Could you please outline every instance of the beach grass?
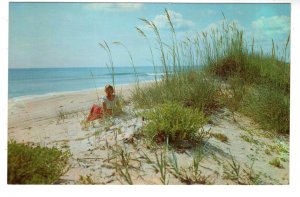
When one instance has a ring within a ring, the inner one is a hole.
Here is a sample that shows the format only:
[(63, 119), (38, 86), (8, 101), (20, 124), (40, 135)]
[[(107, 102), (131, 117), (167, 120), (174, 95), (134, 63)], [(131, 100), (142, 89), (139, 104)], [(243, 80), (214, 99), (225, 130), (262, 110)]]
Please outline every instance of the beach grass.
[[(289, 134), (289, 128), (290, 65), (287, 61), (287, 49), (289, 45), (289, 36), (282, 54), (281, 54), (272, 39), (272, 51), (269, 53), (264, 52), (262, 48), (258, 49), (254, 38), (248, 43), (242, 30), (240, 30), (234, 22), (230, 23), (224, 16), (222, 27), (213, 29), (190, 36), (178, 41), (171, 19), (167, 10), (165, 10), (170, 26), (170, 44), (162, 40), (159, 30), (154, 23), (145, 19), (141, 19), (153, 32), (156, 37), (152, 44), (150, 39), (145, 32), (137, 28), (138, 32), (148, 41), (152, 59), (153, 55), (152, 45), (156, 42), (159, 52), (160, 66), (163, 68), (164, 76), (150, 85), (141, 89), (138, 85), (132, 95), (132, 99), (137, 107), (148, 109), (167, 102), (175, 102), (180, 103), (186, 108), (191, 108), (200, 110), (208, 117), (218, 109), (224, 107), (228, 108), (233, 114), (235, 120), (234, 112), (240, 112), (252, 118), (264, 129), (278, 133)], [(157, 68), (157, 64), (152, 65)]]

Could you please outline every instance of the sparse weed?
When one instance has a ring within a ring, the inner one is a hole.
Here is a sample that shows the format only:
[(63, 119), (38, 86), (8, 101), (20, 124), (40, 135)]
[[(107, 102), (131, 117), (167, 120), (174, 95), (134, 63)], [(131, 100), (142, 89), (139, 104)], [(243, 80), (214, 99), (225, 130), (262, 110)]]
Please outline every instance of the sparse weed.
[(160, 173), (161, 179), (160, 177), (161, 182), (165, 185), (168, 184), (167, 175), (167, 165), (168, 167), (167, 156), (168, 144), (169, 143), (165, 144), (159, 155), (157, 154), (159, 153), (155, 152), (155, 156), (156, 160), (155, 164), (155, 168)]
[(84, 176), (80, 175), (79, 182), (82, 184), (90, 184), (88, 185), (92, 184), (96, 184), (95, 183), (91, 177), (91, 174)]
[(269, 149), (265, 149), (264, 153), (265, 151), (265, 154), (270, 155), (272, 155), (271, 151)]
[(81, 126), (82, 131), (83, 130), (87, 130), (90, 126), (90, 122), (89, 122), (85, 120), (81, 120), (80, 124)]
[(61, 109), (57, 112), (58, 121), (57, 119), (57, 122), (62, 121), (64, 122), (65, 119), (67, 119), (67, 113)]
[(171, 173), (178, 179), (182, 182), (186, 184), (210, 184), (212, 183), (211, 178), (211, 176), (209, 176), (203, 175), (201, 170), (200, 169), (200, 163), (204, 156), (203, 154), (203, 150), (201, 149), (196, 149), (193, 155), (193, 159), (192, 164), (188, 168), (184, 168), (179, 166), (176, 154), (172, 150), (172, 157), (169, 157), (169, 161), (171, 166), (170, 173)]
[(258, 145), (259, 143), (259, 141), (255, 139), (251, 136), (247, 135), (242, 135), (244, 134), (240, 135), (240, 139), (241, 138), (245, 141), (252, 144)]
[(172, 150), (171, 155), (172, 153), (172, 157), (169, 157), (169, 162), (171, 165), (171, 169), (175, 172), (174, 175), (177, 179), (180, 175), (180, 168), (179, 166), (177, 157), (175, 152)]
[(221, 133), (212, 133), (212, 136), (218, 140), (224, 143), (229, 143), (228, 137), (225, 135)]
[(236, 183), (244, 185), (244, 184), (251, 185), (256, 185), (264, 183), (261, 177), (261, 173), (256, 173), (253, 168), (254, 164), (256, 159), (252, 157), (253, 158), (250, 158), (251, 163), (249, 167), (246, 163), (245, 166), (245, 168), (242, 167), (239, 162), (236, 161), (232, 155), (231, 156), (231, 161), (227, 162), (227, 165), (224, 165), (223, 168), (224, 172), (224, 176), (222, 176), (226, 179), (229, 179), (236, 182)]
[(116, 167), (116, 171), (128, 184), (132, 185), (133, 183), (129, 170), (130, 166), (131, 168), (130, 161), (132, 160), (129, 151), (128, 153), (126, 149), (127, 148), (123, 149), (119, 147), (118, 148), (116, 153), (115, 151), (116, 161), (115, 165)]
[(280, 158), (277, 157), (275, 158), (269, 162), (269, 164), (274, 166), (278, 168), (283, 168), (283, 166), (280, 161)]
[(240, 174), (241, 176), (241, 167), (240, 165), (233, 156), (234, 155), (229, 155), (231, 156), (231, 160), (227, 162), (227, 166), (226, 163), (223, 167), (224, 171), (224, 177), (225, 179), (229, 179), (235, 181), (240, 184), (241, 183), (240, 178), (241, 180)]
[(246, 169), (243, 169), (244, 176), (245, 182), (245, 184), (258, 185), (262, 184), (263, 182), (261, 178), (261, 173), (256, 173), (253, 168), (253, 167), (255, 160), (253, 160), (250, 166), (247, 166), (246, 164)]

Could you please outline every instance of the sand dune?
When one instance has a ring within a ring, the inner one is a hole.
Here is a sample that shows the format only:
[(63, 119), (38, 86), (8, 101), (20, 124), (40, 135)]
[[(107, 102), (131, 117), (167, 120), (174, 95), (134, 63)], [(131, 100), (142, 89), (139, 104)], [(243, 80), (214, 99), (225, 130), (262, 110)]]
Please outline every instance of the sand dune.
[[(21, 142), (29, 142), (38, 143), (44, 146), (55, 146), (65, 150), (70, 150), (72, 154), (69, 171), (61, 177), (60, 184), (128, 184), (124, 177), (115, 169), (114, 158), (114, 150), (118, 149), (130, 155), (130, 166), (129, 170), (133, 184), (162, 184), (160, 173), (155, 170), (155, 152), (161, 153), (161, 148), (150, 148), (148, 143), (134, 135), (144, 126), (145, 122), (134, 114), (135, 110), (130, 102), (124, 109), (124, 114), (104, 120), (96, 121), (86, 126), (80, 122), (85, 119), (91, 105), (97, 101), (96, 91), (82, 91), (73, 93), (65, 93), (32, 98), (9, 100), (8, 107), (8, 138)], [(221, 141), (216, 137), (212, 137), (203, 143), (204, 157), (200, 162), (202, 181), (197, 184), (289, 184), (289, 167), (288, 154), (282, 169), (270, 165), (269, 161), (276, 157), (282, 157), (282, 153), (275, 150), (277, 146), (288, 146), (288, 139), (280, 138), (267, 138), (266, 131), (260, 130), (252, 120), (240, 114), (235, 115), (236, 122), (232, 119), (232, 114), (225, 108), (213, 115), (211, 122), (203, 128), (215, 134), (222, 134), (228, 137), (227, 141)], [(174, 151), (183, 174), (191, 176), (192, 156), (195, 150), (187, 148), (180, 151)], [(233, 159), (241, 165), (241, 176), (238, 182), (227, 177), (230, 172), (230, 163)], [(189, 184), (172, 173), (171, 166), (169, 164), (167, 176), (168, 184)], [(117, 93), (122, 95), (128, 100), (134, 87), (130, 85), (117, 86)], [(251, 171), (260, 178), (253, 181), (246, 173)], [(168, 161), (171, 156), (171, 151), (167, 152)], [(103, 89), (99, 89), (99, 94), (104, 95)], [(253, 159), (255, 164), (250, 169)], [(145, 155), (152, 161), (148, 161)], [(267, 149), (272, 150), (267, 153)]]

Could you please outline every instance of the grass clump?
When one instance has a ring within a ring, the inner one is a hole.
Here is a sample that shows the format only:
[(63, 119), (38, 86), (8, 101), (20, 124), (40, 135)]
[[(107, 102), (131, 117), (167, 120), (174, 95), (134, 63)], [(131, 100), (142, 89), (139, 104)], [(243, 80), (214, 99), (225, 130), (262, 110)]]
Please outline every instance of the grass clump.
[(259, 141), (255, 139), (251, 136), (249, 135), (245, 135), (241, 134), (240, 137), (242, 139), (246, 142), (249, 142), (247, 143), (258, 145), (259, 143)]
[(169, 139), (169, 142), (172, 143), (182, 142), (183, 140), (187, 140), (194, 141), (199, 138), (204, 138), (204, 132), (199, 133), (199, 129), (206, 123), (206, 119), (201, 111), (189, 108), (184, 108), (181, 104), (173, 102), (167, 102), (157, 106), (143, 114), (148, 123), (143, 130), (144, 134), (152, 139), (157, 142), (163, 142)]
[(227, 136), (221, 133), (213, 133), (212, 136), (218, 140), (224, 143), (229, 143), (229, 140)]
[(289, 132), (289, 112), (290, 114), (289, 107), (289, 96), (279, 90), (264, 86), (257, 86), (247, 93), (244, 99), (244, 104), (242, 108), (242, 112), (247, 115), (251, 117), (263, 127), (269, 130), (276, 132), (288, 134)]
[(200, 164), (203, 158), (204, 158), (204, 154), (203, 149), (199, 148), (196, 148), (192, 156), (193, 157), (192, 164), (187, 167), (189, 168), (184, 168), (179, 166), (178, 161), (176, 154), (172, 150), (172, 155), (170, 158), (169, 156), (170, 173), (172, 174), (183, 183), (190, 185), (191, 184), (212, 184), (211, 176), (209, 175), (204, 175), (200, 168), (202, 168)]
[(263, 181), (261, 177), (261, 173), (259, 171), (258, 173), (254, 171), (254, 163), (256, 159), (255, 158), (251, 158), (250, 157), (251, 161), (250, 165), (245, 164), (245, 167), (244, 167), (235, 159), (231, 153), (230, 154), (231, 159), (225, 164), (223, 166), (223, 178), (231, 180), (239, 184), (244, 185), (254, 185), (263, 184)]
[(278, 168), (283, 168), (283, 165), (281, 163), (280, 158), (275, 158), (269, 162), (269, 164), (274, 166)]
[(8, 184), (52, 184), (59, 180), (60, 176), (61, 176), (67, 171), (68, 163), (68, 158), (70, 157), (70, 153), (68, 151), (64, 152), (56, 148), (50, 148), (38, 146), (31, 146), (24, 144), (17, 143), (14, 141), (8, 142), (8, 175), (7, 180)]
[(79, 182), (82, 184), (95, 184), (95, 183), (91, 177), (91, 174), (84, 176), (80, 175)]
[(183, 104), (183, 106), (188, 107), (196, 108), (203, 111), (207, 115), (212, 113), (216, 109), (220, 106), (218, 99), (218, 87), (216, 81), (208, 76), (198, 69), (193, 69), (191, 68), (186, 70), (174, 71), (179, 73), (172, 75), (168, 76), (168, 80), (162, 80), (152, 84), (146, 87), (141, 88), (137, 88), (133, 93), (133, 101), (138, 107), (147, 108), (170, 101), (171, 102), (177, 102)]

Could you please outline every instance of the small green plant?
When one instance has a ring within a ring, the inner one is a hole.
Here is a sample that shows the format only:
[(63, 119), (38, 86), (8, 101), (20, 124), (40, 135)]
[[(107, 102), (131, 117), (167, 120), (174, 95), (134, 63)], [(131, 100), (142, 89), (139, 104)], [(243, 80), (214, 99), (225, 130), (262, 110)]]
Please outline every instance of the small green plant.
[(184, 183), (189, 185), (192, 184), (211, 184), (214, 183), (210, 180), (211, 178), (210, 176), (202, 175), (202, 173), (199, 169), (199, 171), (195, 171), (195, 168), (193, 166), (189, 166), (187, 170), (182, 168), (181, 167), (180, 178), (179, 176), (180, 181)]
[(119, 147), (116, 153), (117, 154), (116, 156), (117, 160), (115, 164), (116, 168), (116, 170), (120, 175), (128, 184), (132, 185), (133, 183), (129, 170), (130, 167), (133, 167), (130, 164), (130, 162), (132, 159), (129, 152), (128, 153), (126, 149), (127, 148), (123, 149)]
[(159, 155), (156, 151), (155, 154), (155, 160), (156, 158), (155, 166), (154, 166), (156, 170), (160, 172), (161, 178), (160, 177), (161, 182), (165, 185), (168, 184), (167, 175), (167, 165), (168, 167), (167, 157), (168, 143), (166, 143), (163, 148), (163, 151), (162, 149)]
[(251, 164), (250, 166), (246, 165), (246, 169), (243, 169), (244, 177), (246, 184), (248, 184), (257, 185), (262, 184), (261, 173), (256, 173), (253, 168), (253, 167), (255, 160), (253, 159)]
[(275, 158), (268, 163), (278, 168), (283, 168), (283, 166), (280, 161), (280, 158)]
[(240, 139), (241, 138), (245, 141), (249, 143), (258, 145), (259, 143), (259, 141), (255, 139), (251, 136), (247, 135), (242, 135), (244, 134), (240, 135)]
[(61, 109), (57, 112), (58, 121), (57, 119), (57, 122), (62, 121), (64, 122), (65, 119), (67, 119), (67, 113)]
[(203, 151), (203, 149), (199, 148), (201, 149), (196, 149), (196, 150), (193, 155), (193, 161), (191, 166), (189, 167), (190, 173), (185, 173), (184, 178), (184, 182), (188, 183), (189, 184), (207, 184), (208, 182), (209, 176), (206, 176), (202, 175), (202, 173), (200, 169), (200, 163), (204, 156)]
[(69, 140), (65, 140), (64, 142), (63, 140), (63, 143), (61, 147), (62, 148), (66, 149), (70, 148), (70, 145), (68, 144), (69, 142)]
[(184, 140), (190, 140), (192, 141), (196, 139), (198, 135), (199, 129), (205, 124), (206, 120), (202, 112), (188, 108), (183, 107), (181, 104), (169, 102), (159, 105), (148, 111), (143, 114), (148, 123), (143, 129), (143, 132), (152, 139), (157, 142), (163, 142), (169, 139), (169, 142), (172, 143), (180, 142)]
[(271, 151), (269, 149), (265, 149), (264, 153), (265, 151), (265, 154), (270, 155), (272, 155)]
[(122, 177), (123, 177), (128, 184), (133, 185), (133, 182), (131, 176), (129, 172), (129, 170), (128, 166), (125, 166), (125, 167), (124, 171), (122, 168), (118, 167), (117, 166), (117, 171), (121, 176)]
[[(116, 171), (116, 173), (120, 175), (128, 184), (132, 185), (133, 183), (132, 178), (130, 173), (130, 169), (139, 169), (141, 165), (140, 161), (138, 159), (132, 158), (131, 154), (127, 149), (126, 145), (123, 142), (123, 146), (119, 145), (118, 141), (117, 140), (117, 134), (118, 133), (116, 130), (114, 140), (115, 138), (115, 143), (113, 147), (111, 147), (112, 154), (110, 159), (109, 151), (108, 149), (108, 157), (107, 161), (113, 160), (115, 162), (112, 162)], [(132, 164), (133, 162), (137, 163), (137, 165)]]
[(90, 126), (90, 122), (85, 120), (81, 120), (80, 125), (81, 125), (81, 129), (83, 130), (87, 130)]
[[(250, 185), (256, 185), (264, 183), (261, 177), (261, 173), (256, 173), (253, 168), (256, 158), (255, 159), (252, 155), (250, 158), (251, 164), (249, 165), (245, 164), (245, 167), (242, 167), (239, 162), (237, 162), (235, 158), (231, 155), (231, 160), (226, 163), (228, 164), (223, 166), (224, 174), (223, 178), (228, 179), (234, 181), (238, 184), (245, 185), (245, 184)], [(248, 158), (250, 157), (248, 156), (247, 156)]]
[(118, 145), (114, 151), (113, 154), (114, 158), (115, 156), (115, 161), (114, 165), (117, 173), (129, 184), (132, 185), (133, 183), (131, 172), (134, 170), (138, 171), (141, 167), (141, 161), (138, 159), (132, 156), (131, 152), (129, 152), (125, 144), (123, 144), (123, 146)]
[(279, 158), (283, 161), (285, 162), (289, 160), (289, 146), (285, 141), (278, 139), (275, 140), (275, 145), (271, 145), (269, 146), (270, 150), (271, 150), (276, 153), (280, 155)]
[(180, 175), (180, 168), (179, 166), (177, 157), (175, 152), (172, 150), (171, 155), (172, 153), (172, 157), (169, 157), (169, 162), (171, 166), (171, 169), (175, 172), (173, 173), (176, 178), (178, 178)]
[(95, 136), (99, 136), (101, 132), (101, 130), (96, 130), (94, 134)]
[(82, 184), (95, 184), (95, 183), (91, 177), (91, 174), (84, 176), (80, 175), (79, 182)]
[(209, 176), (203, 175), (201, 170), (200, 169), (200, 163), (204, 156), (203, 151), (202, 149), (196, 149), (194, 153), (193, 154), (193, 160), (191, 165), (186, 169), (182, 167), (179, 166), (176, 154), (172, 150), (172, 157), (169, 157), (169, 163), (171, 167), (170, 169), (170, 173), (171, 173), (178, 179), (183, 183), (188, 184), (210, 184), (213, 182), (210, 180), (212, 176)]
[(68, 169), (68, 160), (70, 156), (70, 152), (66, 151), (64, 152), (54, 147), (52, 148), (42, 147), (38, 145), (36, 146), (31, 146), (24, 144), (17, 143), (14, 141), (10, 141), (8, 144), (8, 175), (7, 180), (8, 184), (52, 184), (59, 180), (60, 176), (62, 176)]
[(241, 183), (240, 178), (241, 180), (241, 167), (240, 165), (233, 156), (234, 155), (229, 155), (231, 156), (231, 160), (226, 163), (228, 164), (223, 166), (224, 172), (224, 178), (229, 179), (235, 181), (240, 184)]

